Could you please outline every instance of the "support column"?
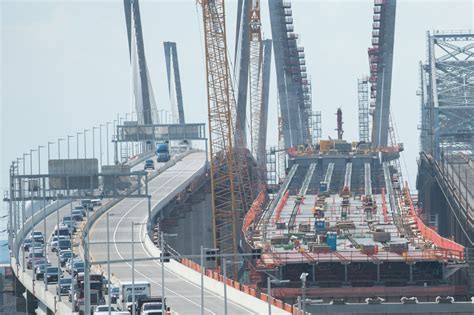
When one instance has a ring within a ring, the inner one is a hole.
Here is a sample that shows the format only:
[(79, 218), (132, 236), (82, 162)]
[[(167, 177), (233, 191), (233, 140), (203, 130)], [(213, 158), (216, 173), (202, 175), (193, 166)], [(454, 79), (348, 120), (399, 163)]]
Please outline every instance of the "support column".
[(343, 285), (350, 285), (350, 282), (348, 280), (348, 265), (351, 263), (347, 261), (343, 261), (343, 262), (340, 263), (344, 266), (344, 280)]
[(376, 265), (377, 269), (377, 279), (375, 284), (378, 285), (383, 285), (384, 283), (384, 282), (380, 280), (380, 265), (384, 262), (380, 261), (377, 261), (373, 263)]
[(408, 261), (406, 262), (409, 266), (409, 280), (408, 284), (411, 284), (409, 285), (416, 283), (413, 280), (413, 266), (414, 266), (416, 262), (412, 261)]

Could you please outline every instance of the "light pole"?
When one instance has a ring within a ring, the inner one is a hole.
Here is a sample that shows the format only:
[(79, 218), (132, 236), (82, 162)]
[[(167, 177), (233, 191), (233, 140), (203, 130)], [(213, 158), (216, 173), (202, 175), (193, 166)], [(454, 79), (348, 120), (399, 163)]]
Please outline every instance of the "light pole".
[(70, 138), (72, 138), (75, 136), (67, 135), (67, 158), (70, 159)]
[(133, 222), (131, 223), (132, 237), (132, 284), (132, 315), (134, 315), (136, 314), (135, 295), (135, 264), (134, 245), (135, 244), (134, 237), (134, 226), (137, 225), (142, 225), (146, 223), (137, 223)]
[(99, 155), (100, 153), (99, 162), (100, 166), (104, 165), (102, 163), (102, 155), (103, 157), (102, 148), (102, 127), (106, 126), (102, 124), (100, 124), (99, 127)]
[(241, 262), (228, 261), (227, 262), (225, 258), (222, 258), (223, 272), (224, 293), (224, 314), (226, 315), (228, 314), (227, 299), (227, 270), (226, 265), (229, 264), (238, 264)]
[(88, 131), (91, 131), (87, 129), (84, 129), (83, 133), (84, 137), (84, 159), (88, 158), (87, 157), (87, 142), (86, 144), (87, 137), (86, 135)]
[(271, 308), (272, 302), (271, 304), (272, 299), (271, 290), (271, 284), (273, 283), (277, 284), (288, 283), (290, 282), (290, 280), (286, 280), (272, 279), (271, 278), (269, 275), (267, 278), (267, 288), (268, 310), (268, 314), (271, 315)]
[[(34, 216), (34, 207), (33, 200), (30, 201), (31, 213), (31, 218), (32, 234), (33, 236), (35, 231)], [(30, 175), (33, 175), (33, 152), (39, 151), (35, 149), (30, 149), (30, 154), (29, 152), (30, 160)], [(32, 283), (33, 291), (34, 289), (35, 278), (36, 270), (36, 266), (34, 257), (33, 257), (32, 262), (33, 272)], [(29, 187), (28, 187), (31, 196), (33, 194), (33, 190)], [(32, 183), (32, 179), (29, 179), (28, 184), (30, 187), (30, 183)], [(34, 237), (33, 239), (33, 248), (34, 246)], [(33, 255), (34, 256), (34, 252)]]
[(204, 304), (204, 250), (209, 251), (215, 251), (217, 254), (217, 251), (220, 249), (214, 248), (204, 248), (203, 245), (201, 245), (200, 250), (200, 261), (201, 281), (201, 315), (204, 315), (204, 309), (205, 311)]
[(107, 165), (110, 165), (109, 152), (110, 139), (109, 138), (109, 125), (113, 123), (110, 122), (106, 122), (106, 149), (107, 161)]
[(302, 304), (303, 314), (306, 315), (306, 279), (309, 273), (303, 272), (300, 277), (300, 279), (302, 282)]
[(57, 140), (58, 146), (58, 159), (61, 159), (60, 154), (61, 154), (60, 143), (60, 142), (66, 140), (62, 138), (58, 138), (58, 142)]
[(160, 238), (161, 246), (160, 244), (161, 250), (161, 267), (162, 293), (162, 297), (163, 301), (161, 305), (162, 305), (162, 314), (165, 314), (165, 305), (164, 301), (165, 297), (165, 275), (164, 268), (165, 248), (164, 236), (172, 237), (173, 236), (177, 236), (177, 234), (165, 234), (162, 230), (160, 234)]
[(95, 130), (100, 128), (93, 126), (92, 129), (92, 155), (94, 159), (95, 157)]
[(79, 159), (79, 135), (80, 135), (84, 134), (80, 132), (76, 132), (76, 158)]

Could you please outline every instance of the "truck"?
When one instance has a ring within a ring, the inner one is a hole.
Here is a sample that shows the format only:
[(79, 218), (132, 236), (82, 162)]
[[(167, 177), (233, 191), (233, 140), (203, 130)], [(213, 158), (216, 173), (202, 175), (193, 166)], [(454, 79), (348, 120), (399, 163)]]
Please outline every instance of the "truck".
[(170, 310), (168, 306), (167, 308), (166, 302), (166, 298), (163, 299), (160, 295), (159, 297), (151, 297), (140, 299), (137, 302), (136, 312), (134, 313), (141, 315), (165, 315), (163, 314), (162, 313), (162, 309), (164, 305), (164, 307), (165, 312), (171, 311)]
[(125, 311), (131, 311), (133, 306), (133, 291), (135, 298), (135, 302), (139, 301), (140, 299), (144, 299), (149, 297), (151, 288), (150, 282), (146, 281), (135, 281), (134, 283), (131, 281), (123, 281), (120, 285), (120, 291), (119, 298), (117, 301), (117, 306), (120, 310)]
[(165, 143), (157, 143), (156, 146), (156, 151), (155, 151), (157, 158), (157, 162), (168, 162), (170, 159), (170, 155), (169, 146), (167, 142), (163, 142)]
[[(78, 310), (80, 314), (85, 314), (89, 315), (93, 311), (93, 307), (98, 305), (105, 304), (105, 300), (103, 284), (102, 280), (103, 276), (100, 274), (93, 273), (89, 274), (90, 284), (90, 301), (91, 309), (89, 312), (85, 312), (85, 280), (84, 273), (80, 271), (76, 276), (73, 281), (74, 289), (74, 293), (76, 305), (74, 306), (74, 310)], [(72, 301), (71, 292), (69, 294), (69, 301)]]

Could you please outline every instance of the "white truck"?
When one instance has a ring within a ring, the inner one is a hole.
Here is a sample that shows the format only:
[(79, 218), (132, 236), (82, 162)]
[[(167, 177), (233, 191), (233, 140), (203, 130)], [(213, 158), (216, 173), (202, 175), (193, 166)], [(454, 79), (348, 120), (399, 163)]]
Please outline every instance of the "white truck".
[(141, 299), (149, 298), (151, 287), (150, 282), (146, 281), (135, 281), (133, 284), (132, 281), (123, 281), (120, 285), (120, 291), (119, 298), (117, 301), (117, 307), (123, 311), (127, 311), (131, 312), (133, 305), (133, 291), (134, 293), (135, 303)]

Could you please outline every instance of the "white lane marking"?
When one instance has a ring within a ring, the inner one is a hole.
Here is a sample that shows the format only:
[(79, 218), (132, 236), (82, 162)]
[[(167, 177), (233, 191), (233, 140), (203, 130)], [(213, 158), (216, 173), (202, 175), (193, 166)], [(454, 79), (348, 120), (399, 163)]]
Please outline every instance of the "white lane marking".
[[(129, 213), (138, 206), (146, 200), (141, 200), (143, 201), (138, 202), (125, 213), (122, 216), (116, 226), (114, 230), (113, 238), (114, 246), (118, 255), (119, 255), (121, 259), (125, 259), (124, 258), (118, 249), (116, 241), (116, 234), (120, 225), (123, 220), (128, 214)], [(170, 289), (167, 289), (171, 292), (191, 303), (199, 307), (201, 305), (197, 303), (178, 293)], [(160, 284), (156, 282), (151, 278), (147, 276), (141, 272), (137, 270), (134, 272), (136, 272), (157, 285), (161, 287), (161, 284)], [(152, 194), (155, 193), (164, 186), (172, 180), (175, 178), (171, 178), (164, 183), (165, 184), (160, 185), (157, 189), (152, 192)], [(206, 308), (205, 309), (205, 310), (214, 315), (216, 315), (216, 313), (215, 313), (210, 310)], [(131, 264), (127, 262), (124, 263), (127, 264), (131, 269)], [(183, 173), (187, 170), (184, 170), (179, 172), (179, 173)], [(112, 210), (111, 208), (109, 211)]]

